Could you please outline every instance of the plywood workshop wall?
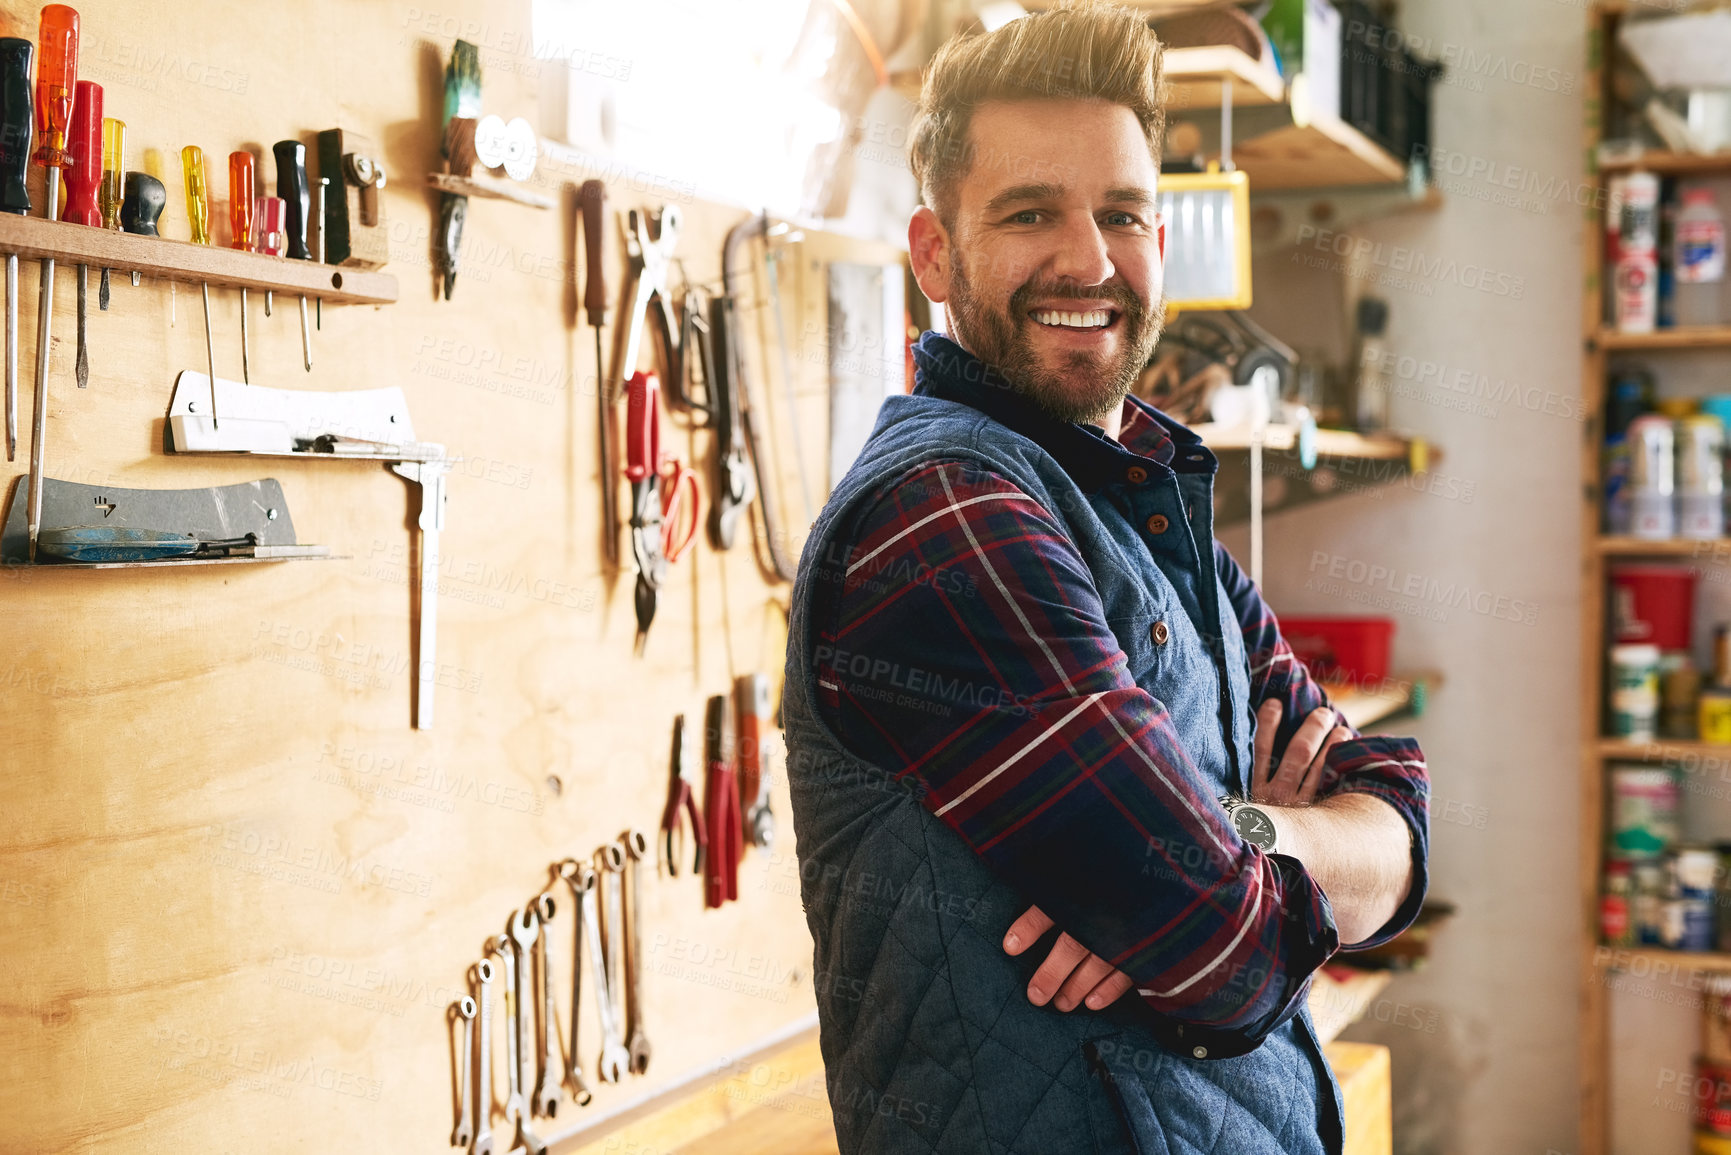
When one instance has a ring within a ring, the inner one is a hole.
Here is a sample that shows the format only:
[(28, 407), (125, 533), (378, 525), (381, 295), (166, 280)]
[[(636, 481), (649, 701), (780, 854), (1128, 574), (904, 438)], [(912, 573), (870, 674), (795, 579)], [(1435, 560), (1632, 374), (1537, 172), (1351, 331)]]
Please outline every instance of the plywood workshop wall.
[[(530, 54), (529, 4), (454, 0), (439, 7), (311, 0), (265, 9), (199, 0), (84, 2), (81, 76), (106, 85), (107, 114), (128, 122), (129, 168), (158, 149), (170, 191), (164, 234), (187, 237), (177, 153), (196, 142), (210, 159), (213, 197), (226, 197), (226, 153), (341, 125), (379, 141), (391, 181), (382, 196), (401, 301), (385, 308), (325, 308), (310, 375), (301, 370), (296, 302), (277, 296), (273, 318), (251, 297), (253, 383), (324, 391), (402, 385), (419, 434), (462, 456), (450, 485), (438, 608), (438, 721), (431, 733), (411, 730), (413, 501), (409, 487), (378, 464), (166, 457), (161, 430), (175, 373), (205, 366), (199, 294), (115, 276), (112, 310), (90, 311), (90, 388), (72, 387), (74, 278), (63, 268), (57, 288), (47, 474), (103, 486), (180, 488), (279, 477), (302, 541), (329, 544), (340, 560), (251, 566), (0, 574), (0, 1035), (0, 1149), (31, 1152), (290, 1151), (331, 1143), (374, 1152), (445, 1149), (452, 1122), (452, 1041), (446, 1014), (489, 935), (548, 882), (548, 864), (659, 820), (673, 715), (700, 721), (705, 697), (751, 669), (780, 673), (786, 587), (768, 583), (748, 541), (721, 555), (704, 542), (673, 570), (644, 658), (633, 659), (632, 571), (602, 564), (592, 333), (576, 327), (571, 186), (597, 172), (545, 163), (533, 186), (560, 199), (556, 212), (473, 200), (454, 300), (434, 301), (428, 242), (435, 204), (422, 179), (436, 153), (443, 63), (457, 34), (482, 45), (485, 111), (533, 117), (543, 64)], [(737, 905), (705, 913), (698, 879), (656, 882), (645, 896), (650, 1074), (601, 1091), (586, 1111), (563, 1106), (553, 1136), (802, 1022), (814, 1006), (784, 785), (778, 782), (779, 845), (747, 856)], [(684, 266), (694, 281), (717, 278), (723, 237), (744, 211), (685, 200)], [(823, 332), (825, 238), (810, 233), (786, 292), (792, 333)], [(796, 349), (801, 429), (821, 461), (824, 360), (820, 344)], [(240, 376), (238, 294), (212, 291), (218, 374)], [(610, 187), (613, 209), (682, 200), (679, 186), (631, 172)], [(673, 422), (664, 436), (709, 477), (710, 439)], [(36, 266), (25, 263), (20, 318), (25, 366), (34, 354)], [(561, 1013), (568, 1014), (569, 904), (554, 927)], [(37, 6), (6, 3), (0, 33), (36, 39)], [(593, 1072), (598, 1023), (585, 997), (583, 1066)], [(747, 308), (747, 332), (765, 333), (760, 273)], [(850, 260), (893, 260), (893, 253), (831, 245)], [(26, 368), (20, 424), (32, 421)], [(790, 483), (782, 508), (800, 514)]]

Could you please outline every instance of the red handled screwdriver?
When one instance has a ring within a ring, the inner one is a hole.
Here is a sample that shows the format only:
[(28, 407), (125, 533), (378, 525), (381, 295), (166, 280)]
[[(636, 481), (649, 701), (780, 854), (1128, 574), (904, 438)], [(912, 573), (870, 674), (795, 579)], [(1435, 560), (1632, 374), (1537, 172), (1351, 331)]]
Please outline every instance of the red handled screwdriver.
[[(69, 222), (102, 229), (103, 220), (98, 198), (102, 175), (101, 133), (103, 101), (103, 87), (91, 81), (76, 81), (76, 93), (70, 125), (68, 150), (71, 160), (66, 176), (67, 202), (63, 219)], [(89, 373), (87, 335), (88, 305), (88, 265), (82, 263), (77, 266), (77, 336), (75, 376), (78, 388), (87, 388)]]
[[(255, 208), (255, 159), (249, 151), (240, 150), (231, 153), (229, 160), (230, 223), (233, 236), (231, 247), (251, 252), (254, 245)], [(247, 308), (248, 304), (247, 288), (240, 288), (241, 316), (241, 336), (243, 360), (243, 382), (250, 385)]]

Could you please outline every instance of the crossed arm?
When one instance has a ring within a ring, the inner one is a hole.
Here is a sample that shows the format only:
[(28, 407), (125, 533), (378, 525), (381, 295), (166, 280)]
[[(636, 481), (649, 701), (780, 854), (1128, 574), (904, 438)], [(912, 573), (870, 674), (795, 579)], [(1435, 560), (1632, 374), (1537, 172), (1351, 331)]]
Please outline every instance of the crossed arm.
[[(1097, 956), (1098, 965), (1130, 977), (1147, 1006), (1174, 1020), (1260, 1037), (1295, 1012), (1309, 976), (1339, 946), (1343, 912), (1346, 935), (1369, 934), (1384, 901), (1343, 901), (1367, 876), (1356, 859), (1310, 865), (1289, 854), (1266, 855), (1242, 841), (1224, 817), (1209, 777), (1191, 763), (1163, 706), (1134, 683), (1087, 568), (1059, 522), (1013, 484), (973, 465), (940, 461), (898, 479), (859, 521), (817, 656), (820, 701), (838, 735), (852, 751), (913, 781), (926, 805), (988, 863)], [(1360, 841), (1380, 806), (1414, 839), (1408, 870), (1421, 870), (1426, 778), (1417, 745), (1388, 739), (1329, 739), (1326, 725), (1297, 782), (1322, 797), (1372, 792), (1377, 800), (1318, 803), (1290, 821), (1294, 846), (1315, 848), (1340, 835)], [(1290, 755), (1305, 717), (1327, 702), (1286, 648), (1252, 588), (1222, 552), (1219, 573), (1243, 625), (1252, 667), (1252, 701), (1281, 703), (1283, 719), (1263, 729), (1270, 754)]]

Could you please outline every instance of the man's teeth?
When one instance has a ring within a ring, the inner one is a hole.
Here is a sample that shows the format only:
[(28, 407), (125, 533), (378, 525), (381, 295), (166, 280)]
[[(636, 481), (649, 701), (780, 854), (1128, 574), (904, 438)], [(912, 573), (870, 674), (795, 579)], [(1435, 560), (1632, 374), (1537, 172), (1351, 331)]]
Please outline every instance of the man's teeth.
[(1043, 325), (1074, 328), (1098, 328), (1106, 326), (1110, 320), (1110, 311), (1103, 310), (1084, 312), (1069, 312), (1053, 310), (1037, 310), (1032, 313), (1033, 320)]

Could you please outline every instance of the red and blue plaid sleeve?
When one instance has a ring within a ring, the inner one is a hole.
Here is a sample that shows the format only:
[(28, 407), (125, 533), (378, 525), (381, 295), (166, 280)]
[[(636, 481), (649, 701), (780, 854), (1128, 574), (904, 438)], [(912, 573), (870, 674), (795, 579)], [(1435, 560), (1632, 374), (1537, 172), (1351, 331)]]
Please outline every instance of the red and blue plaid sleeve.
[[(1369, 949), (1391, 940), (1416, 919), (1428, 889), (1428, 816), (1429, 784), (1426, 760), (1416, 740), (1358, 736), (1332, 747), (1326, 756), (1318, 797), (1339, 793), (1362, 793), (1383, 799), (1398, 812), (1410, 830), (1413, 876), (1408, 895), (1394, 915), (1368, 939), (1342, 949)], [(1273, 748), (1273, 760), (1276, 765), (1304, 717), (1319, 706), (1332, 706), (1323, 687), (1315, 681), (1282, 636), (1276, 616), (1263, 600), (1254, 583), (1220, 543), (1215, 542), (1216, 568), (1241, 627), (1250, 668), (1251, 686), (1249, 709), (1253, 712), (1270, 697), (1280, 700), (1284, 708)]]
[(1147, 1006), (1182, 1023), (1242, 1033), (1253, 1043), (1290, 1016), (1313, 971), (1337, 949), (1338, 937), (1326, 899), (1297, 861), (1243, 843), (1227, 822), (1209, 780), (1192, 765), (1162, 704), (1135, 685), (1082, 556), (1050, 513), (1005, 478), (961, 462), (919, 466), (885, 489), (857, 524), (816, 655), (820, 705), (843, 743), (855, 754), (916, 782), (922, 801), (992, 867), (1089, 949), (1132, 976)]

